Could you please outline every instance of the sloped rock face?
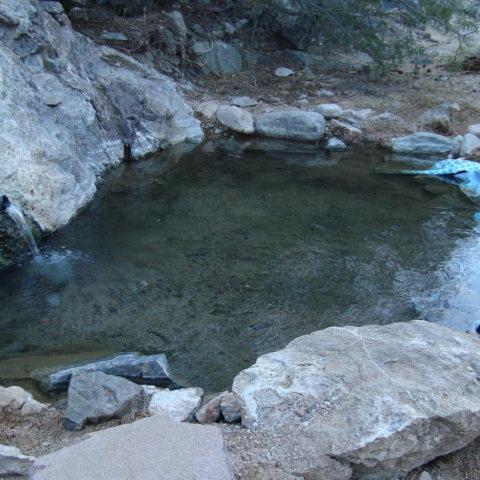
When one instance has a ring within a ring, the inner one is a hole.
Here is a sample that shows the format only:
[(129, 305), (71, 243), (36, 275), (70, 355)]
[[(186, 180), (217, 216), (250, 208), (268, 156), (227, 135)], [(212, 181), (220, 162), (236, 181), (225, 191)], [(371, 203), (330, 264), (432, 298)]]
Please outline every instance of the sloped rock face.
[(0, 183), (2, 190), (45, 230), (53, 230), (66, 224), (94, 195), (96, 188), (96, 178), (105, 168), (121, 161), (126, 150), (137, 157), (188, 139), (198, 138), (202, 132), (189, 107), (177, 91), (173, 82), (156, 71), (113, 49), (97, 46), (88, 39), (73, 30), (66, 15), (62, 13), (49, 13), (42, 8), (42, 3), (34, 0), (1, 0), (0, 5), (0, 164)]
[[(415, 322), (378, 326), (331, 328), (298, 338), (282, 350), (260, 357), (254, 366), (242, 372), (234, 380), (233, 391), (241, 401), (243, 425), (259, 432), (270, 432), (270, 438), (277, 438), (276, 443), (282, 445), (291, 439), (301, 443), (303, 452), (311, 452), (315, 456), (326, 456), (352, 468), (353, 478), (386, 479), (403, 474), (437, 457), (462, 448), (480, 435), (480, 341), (477, 336), (458, 332), (426, 322)], [(310, 470), (315, 458), (301, 460)], [(295, 471), (302, 474), (302, 467), (297, 466)], [(292, 465), (284, 468), (292, 473)]]

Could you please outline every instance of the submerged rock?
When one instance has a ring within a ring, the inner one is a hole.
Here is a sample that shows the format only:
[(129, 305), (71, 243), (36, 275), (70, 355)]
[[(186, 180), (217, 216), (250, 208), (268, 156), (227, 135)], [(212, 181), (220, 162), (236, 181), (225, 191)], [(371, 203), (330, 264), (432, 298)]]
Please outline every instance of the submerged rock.
[(254, 366), (240, 373), (234, 380), (233, 391), (241, 401), (243, 425), (258, 432), (266, 432), (276, 443), (291, 442), (302, 445), (302, 457), (296, 466), (294, 458), (289, 466), (298, 474), (324, 454), (352, 468), (354, 478), (384, 479), (402, 475), (438, 457), (462, 448), (480, 435), (480, 338), (421, 321), (380, 326), (330, 328), (295, 339), (283, 350), (260, 357)]
[(21, 451), (18, 448), (11, 446), (0, 445), (0, 475), (24, 475), (29, 472), (36, 458), (23, 455)]
[(114, 418), (121, 418), (134, 415), (145, 408), (145, 394), (142, 387), (123, 378), (105, 374), (97, 371), (80, 373), (73, 376), (68, 390), (68, 402), (64, 417), (64, 425), (67, 430), (82, 430), (86, 423), (97, 423)]
[(428, 132), (419, 132), (406, 136), (392, 139), (390, 145), (392, 150), (397, 153), (420, 154), (448, 154), (457, 145), (458, 141), (456, 138), (452, 138)]
[(91, 434), (82, 441), (40, 458), (34, 464), (35, 470), (31, 477), (32, 480), (95, 480), (103, 479), (128, 480), (184, 480), (188, 479), (205, 480), (233, 480), (233, 476), (220, 430), (214, 427), (181, 423), (160, 415), (156, 415), (130, 424), (108, 429)]
[(182, 422), (189, 420), (200, 406), (203, 393), (202, 388), (187, 388), (175, 390), (159, 389), (155, 387), (148, 386), (143, 388), (146, 394), (149, 398), (148, 402), (147, 411), (152, 415), (167, 415), (174, 420)]
[(102, 372), (109, 375), (120, 376), (137, 383), (155, 385), (161, 387), (169, 387), (175, 385), (170, 376), (168, 363), (165, 354), (142, 356), (137, 353), (126, 353), (102, 359), (89, 363), (73, 365), (58, 371), (46, 370), (39, 370), (32, 373), (32, 377), (39, 382), (43, 389), (49, 392), (66, 390), (73, 375), (85, 372)]
[(236, 106), (220, 106), (217, 111), (217, 120), (223, 125), (236, 132), (246, 134), (252, 134), (255, 130), (253, 117), (251, 113)]
[(323, 138), (325, 131), (325, 119), (321, 114), (314, 112), (310, 112), (295, 110), (285, 110), (265, 113), (258, 118), (256, 122), (257, 133), (261, 135), (292, 140), (314, 141), (318, 141)]
[[(66, 224), (95, 194), (97, 177), (106, 167), (119, 163), (128, 149), (133, 156), (138, 157), (187, 139), (196, 139), (203, 134), (199, 123), (171, 80), (155, 70), (116, 50), (95, 45), (90, 39), (74, 31), (65, 15), (53, 15), (41, 8), (43, 2), (32, 0), (1, 0), (0, 5), (0, 131), (0, 154), (2, 194), (6, 194), (45, 230), (54, 230)], [(52, 97), (56, 106), (52, 108)]]

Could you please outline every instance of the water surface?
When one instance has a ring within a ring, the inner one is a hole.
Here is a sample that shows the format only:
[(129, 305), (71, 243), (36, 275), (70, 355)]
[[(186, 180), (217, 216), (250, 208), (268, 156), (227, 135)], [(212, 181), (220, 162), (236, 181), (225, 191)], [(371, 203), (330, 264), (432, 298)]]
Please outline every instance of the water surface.
[[(209, 143), (195, 148), (184, 146), (140, 162), (124, 165), (108, 174), (93, 203), (65, 228), (46, 239), (41, 247), (45, 257), (40, 263), (25, 262), (0, 272), (0, 353), (8, 361), (40, 355), (132, 350), (148, 353), (165, 352), (180, 380), (198, 386), (214, 391), (230, 386), (233, 376), (263, 353), (278, 349), (297, 336), (332, 325), (382, 324), (422, 317), (455, 325), (458, 306), (459, 290), (478, 269), (475, 258), (465, 270), (465, 259), (479, 241), (472, 217), (474, 209), (454, 188), (432, 193), (409, 177), (376, 175), (373, 171), (383, 160), (383, 151), (354, 149), (340, 155), (327, 156), (315, 147), (264, 141), (240, 143), (233, 140), (220, 145)], [(459, 328), (474, 320), (468, 311)], [(446, 284), (449, 295), (448, 305), (443, 301)]]

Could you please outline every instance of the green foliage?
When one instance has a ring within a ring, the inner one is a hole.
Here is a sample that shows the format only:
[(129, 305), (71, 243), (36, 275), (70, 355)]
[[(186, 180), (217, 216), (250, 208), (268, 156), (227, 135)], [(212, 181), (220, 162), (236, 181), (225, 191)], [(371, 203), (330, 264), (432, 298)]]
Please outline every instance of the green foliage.
[(390, 1), (374, 0), (246, 0), (250, 5), (254, 17), (258, 25), (280, 34), (285, 33), (282, 22), (289, 22), (288, 28), (295, 34), (301, 31), (318, 47), (327, 50), (332, 48), (347, 51), (363, 51), (371, 56), (380, 70), (385, 71), (395, 67), (407, 59), (417, 63), (421, 52), (417, 39), (418, 31), (431, 25), (457, 35), (460, 47), (465, 39), (473, 32), (478, 31), (480, 20), (480, 0), (394, 0)]

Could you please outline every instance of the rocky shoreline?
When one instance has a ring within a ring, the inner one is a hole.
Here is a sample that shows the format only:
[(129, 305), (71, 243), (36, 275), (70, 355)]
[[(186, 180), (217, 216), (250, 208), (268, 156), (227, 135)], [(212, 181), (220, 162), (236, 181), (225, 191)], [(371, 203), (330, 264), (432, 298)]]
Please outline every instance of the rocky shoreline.
[[(402, 478), (433, 460), (464, 448), (480, 436), (480, 340), (477, 335), (457, 332), (428, 322), (413, 321), (382, 326), (333, 327), (295, 339), (282, 350), (261, 356), (253, 366), (239, 373), (233, 381), (232, 391), (205, 398), (200, 388), (178, 388), (173, 390), (138, 385), (118, 375), (130, 376), (126, 355), (50, 373), (48, 379), (63, 378), (72, 372), (65, 408), (39, 403), (20, 387), (0, 388), (0, 414), (4, 419), (13, 414), (32, 425), (32, 419), (53, 411), (63, 412), (63, 428), (80, 431), (85, 427), (116, 418), (127, 424), (82, 437), (73, 443), (51, 449), (48, 437), (43, 441), (45, 455), (35, 458), (17, 449), (16, 437), (0, 449), (0, 473), (21, 474), (33, 479), (55, 479), (68, 465), (70, 479), (104, 478), (115, 463), (120, 479), (125, 471), (134, 472), (138, 478), (185, 478), (180, 476), (143, 476), (154, 464), (142, 457), (129, 455), (130, 446), (122, 443), (125, 436), (157, 435), (162, 446), (172, 444), (193, 461), (173, 457), (164, 460), (163, 467), (174, 472), (193, 469), (198, 478), (278, 479), (309, 478), (327, 478), (333, 480)], [(133, 368), (141, 370), (152, 361), (149, 357), (132, 356)], [(206, 445), (191, 445), (187, 438), (207, 436)], [(190, 448), (207, 461), (208, 467), (199, 465)], [(162, 359), (162, 383), (169, 367)], [(111, 448), (111, 460), (100, 461)], [(217, 474), (206, 473), (213, 465)], [(161, 446), (149, 444), (156, 452)]]
[[(414, 478), (429, 480), (422, 467), (432, 461), (467, 447), (480, 437), (480, 340), (473, 334), (456, 332), (430, 323), (415, 321), (384, 326), (334, 327), (295, 339), (283, 349), (260, 357), (254, 365), (236, 375), (231, 390), (209, 397), (198, 386), (182, 387), (171, 377), (164, 354), (146, 357), (133, 353), (32, 376), (48, 392), (67, 391), (65, 398), (55, 397), (54, 405), (41, 404), (20, 387), (0, 388), (0, 476), (21, 475), (37, 480), (106, 478), (179, 479), (185, 478), (262, 480), (325, 479), (329, 480)], [(315, 89), (315, 96), (299, 93), (292, 101), (249, 95), (199, 95), (130, 55), (105, 45), (99, 46), (75, 30), (58, 2), (27, 0), (4, 0), (0, 5), (0, 110), (5, 119), (0, 135), (1, 191), (19, 204), (39, 231), (52, 231), (64, 225), (91, 200), (102, 171), (128, 157), (140, 157), (183, 141), (199, 142), (205, 132), (209, 135), (235, 134), (311, 142), (331, 152), (342, 151), (357, 143), (370, 142), (382, 145), (400, 160), (412, 155), (480, 160), (480, 128), (476, 119), (454, 123), (463, 107), (455, 102), (435, 102), (419, 111), (414, 123), (386, 110), (337, 101), (336, 92), (327, 87)], [(211, 44), (197, 40), (192, 48), (206, 71), (220, 75), (237, 72), (242, 59), (236, 47), (217, 39), (213, 44), (217, 57), (211, 58)], [(6, 217), (0, 219), (0, 267), (21, 250)], [(286, 83), (297, 74), (289, 65), (272, 69), (272, 77)], [(169, 13), (176, 36), (185, 37), (185, 23), (179, 11)], [(103, 37), (106, 42), (124, 42), (117, 31)], [(32, 432), (39, 433), (33, 448)]]

